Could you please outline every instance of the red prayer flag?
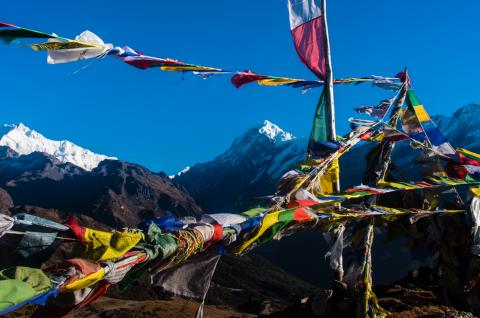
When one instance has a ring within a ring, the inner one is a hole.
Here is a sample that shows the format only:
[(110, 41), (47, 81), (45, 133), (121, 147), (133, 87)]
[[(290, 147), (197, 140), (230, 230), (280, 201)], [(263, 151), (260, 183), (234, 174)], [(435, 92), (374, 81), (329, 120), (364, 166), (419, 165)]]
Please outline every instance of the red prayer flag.
[(306, 0), (302, 1), (294, 0), (288, 0), (289, 13), (290, 19), (290, 26), (295, 48), (300, 59), (316, 76), (322, 80), (326, 80), (326, 34), (325, 26), (323, 22), (323, 14), (320, 0)]
[(235, 74), (231, 79), (232, 84), (237, 88), (239, 88), (244, 85), (258, 80), (268, 78), (267, 76), (256, 74), (250, 71), (250, 70), (243, 71), (245, 72)]

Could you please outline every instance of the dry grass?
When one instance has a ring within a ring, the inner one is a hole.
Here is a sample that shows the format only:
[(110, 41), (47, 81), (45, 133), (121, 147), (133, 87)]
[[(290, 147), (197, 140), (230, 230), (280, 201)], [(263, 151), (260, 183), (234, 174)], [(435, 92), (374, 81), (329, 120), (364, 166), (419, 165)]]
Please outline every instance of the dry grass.
[[(158, 317), (167, 318), (190, 317), (194, 317), (199, 304), (195, 302), (181, 299), (169, 300), (133, 301), (103, 297), (80, 311), (73, 313), (67, 316), (69, 318), (92, 318), (96, 317), (109, 318), (143, 318)], [(206, 305), (204, 312), (205, 318), (252, 318), (255, 316), (239, 313), (226, 307), (211, 306)]]
[[(168, 300), (134, 301), (117, 299), (113, 298), (103, 297), (82, 309), (68, 315), (64, 318), (151, 318), (155, 317), (170, 318), (194, 317), (199, 304), (195, 302), (182, 299)], [(227, 307), (206, 305), (204, 311), (204, 318), (253, 318), (257, 316), (237, 312)], [(34, 309), (34, 306), (26, 306), (13, 313), (7, 314), (4, 318), (29, 318)]]

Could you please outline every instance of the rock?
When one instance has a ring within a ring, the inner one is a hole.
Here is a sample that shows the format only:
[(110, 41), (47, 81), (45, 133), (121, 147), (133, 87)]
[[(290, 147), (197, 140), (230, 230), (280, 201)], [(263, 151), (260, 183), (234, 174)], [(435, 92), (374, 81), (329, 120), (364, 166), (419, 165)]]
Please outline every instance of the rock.
[(322, 290), (311, 297), (311, 304), (310, 304), (313, 314), (319, 316), (324, 316), (328, 314), (329, 314), (328, 305), (329, 300), (332, 296), (333, 294), (333, 290)]
[(0, 188), (0, 213), (8, 213), (9, 209), (13, 207), (13, 201), (8, 192), (3, 189)]

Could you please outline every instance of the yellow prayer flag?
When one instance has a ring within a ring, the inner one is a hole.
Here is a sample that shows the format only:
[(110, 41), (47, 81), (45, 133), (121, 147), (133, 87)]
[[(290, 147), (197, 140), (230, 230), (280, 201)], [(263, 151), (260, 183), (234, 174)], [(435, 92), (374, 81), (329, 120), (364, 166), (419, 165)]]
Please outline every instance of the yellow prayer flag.
[(160, 67), (162, 71), (172, 71), (176, 72), (193, 71), (221, 71), (220, 69), (216, 68), (200, 66), (188, 65), (184, 65), (180, 64), (178, 65), (162, 66)]
[(335, 193), (336, 189), (335, 184), (338, 183), (340, 170), (339, 166), (339, 162), (338, 159), (335, 159), (325, 173), (321, 176), (320, 181), (320, 186), (322, 194), (330, 195)]
[(65, 292), (71, 292), (77, 290), (83, 289), (91, 286), (95, 284), (99, 281), (104, 278), (105, 274), (105, 271), (102, 267), (100, 270), (75, 281), (65, 286), (64, 289)]
[(423, 105), (419, 105), (417, 106), (413, 106), (414, 109), (416, 114), (419, 121), (422, 122), (430, 121), (431, 119), (430, 117), (424, 108)]
[(260, 85), (269, 86), (277, 86), (289, 84), (294, 83), (299, 81), (301, 80), (289, 78), (268, 78), (266, 79), (261, 79), (257, 81)]
[(30, 47), (35, 51), (44, 51), (67, 50), (73, 49), (90, 48), (95, 48), (99, 47), (93, 44), (91, 44), (77, 41), (69, 40), (71, 41), (63, 42), (52, 42), (54, 41), (35, 44), (30, 44)]
[(470, 191), (474, 196), (479, 197), (480, 197), (480, 188), (471, 188)]
[(85, 257), (92, 260), (102, 261), (106, 260), (115, 259), (123, 255), (136, 245), (142, 238), (143, 234), (139, 233), (123, 232), (106, 232), (85, 228), (85, 238), (86, 244)]
[(262, 223), (256, 235), (254, 236), (250, 239), (242, 243), (239, 247), (235, 249), (234, 253), (237, 255), (241, 255), (246, 249), (265, 233), (268, 229), (274, 225), (274, 224), (279, 222), (279, 214), (283, 211), (278, 211), (267, 214), (264, 218), (263, 217)]

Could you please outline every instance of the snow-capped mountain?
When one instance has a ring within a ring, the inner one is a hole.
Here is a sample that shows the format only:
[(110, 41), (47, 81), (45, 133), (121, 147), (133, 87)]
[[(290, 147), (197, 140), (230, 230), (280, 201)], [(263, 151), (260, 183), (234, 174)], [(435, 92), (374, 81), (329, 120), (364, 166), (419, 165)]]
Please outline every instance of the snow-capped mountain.
[(307, 142), (306, 138), (298, 138), (267, 120), (263, 124), (252, 128), (234, 140), (230, 148), (224, 153), (209, 162), (196, 164), (189, 169), (174, 177), (175, 181), (185, 187), (188, 191), (204, 209), (208, 211), (240, 209), (253, 197), (273, 194), (275, 190), (277, 180), (286, 171), (293, 167), (304, 158)]
[[(42, 209), (55, 209), (64, 213), (73, 213), (90, 217), (107, 225), (116, 227), (135, 226), (146, 218), (161, 216), (168, 211), (180, 216), (200, 215), (201, 210), (187, 193), (163, 173), (155, 173), (142, 166), (91, 152), (68, 141), (57, 141), (51, 140), (22, 124), (0, 126), (0, 188), (6, 191), (16, 207), (27, 206)], [(2, 205), (2, 193), (0, 189), (0, 210)]]
[(2, 194), (2, 189), (6, 192), (15, 206), (19, 209), (26, 206), (50, 210), (54, 209), (63, 213), (73, 213), (79, 216), (87, 216), (106, 225), (118, 228), (129, 226), (136, 226), (145, 219), (162, 216), (167, 210), (178, 216), (186, 216), (199, 215), (201, 210), (187, 193), (163, 173), (155, 173), (142, 166), (118, 160), (104, 160), (95, 168), (91, 171), (87, 171), (70, 163), (62, 163), (53, 156), (38, 151), (27, 155), (19, 155), (8, 147), (0, 146), (0, 212), (5, 203)]
[(27, 127), (22, 123), (15, 125), (4, 125), (0, 129), (0, 146), (4, 146), (8, 147), (21, 155), (26, 155), (35, 152), (40, 152), (48, 154), (54, 157), (63, 163), (70, 163), (85, 170), (90, 171), (98, 166), (100, 162), (106, 159), (116, 160), (117, 158), (94, 153), (89, 150), (76, 145), (66, 140), (56, 141), (48, 139), (41, 134)]
[(441, 130), (447, 137), (447, 139), (451, 142), (453, 146), (466, 148), (476, 152), (480, 152), (480, 104), (469, 104), (454, 112), (452, 116), (445, 116), (441, 115), (433, 116), (432, 118)]
[[(266, 120), (263, 125), (252, 128), (236, 139), (228, 150), (211, 161), (194, 165), (189, 170), (174, 178), (176, 182), (185, 187), (198, 203), (206, 210), (235, 209), (239, 210), (255, 204), (254, 198), (269, 195), (275, 192), (278, 179), (287, 171), (302, 161), (305, 157), (307, 138), (297, 138)], [(480, 153), (480, 104), (469, 104), (459, 109), (451, 116), (431, 116), (454, 147), (464, 147)], [(365, 156), (371, 147), (371, 143), (354, 148), (340, 159), (341, 170), (349, 173), (341, 173), (341, 184), (346, 187), (360, 184), (366, 167)], [(412, 160), (418, 152), (413, 151), (406, 140), (398, 144), (394, 153), (394, 162), (405, 176), (411, 177), (418, 168), (413, 166)]]
[(295, 136), (288, 132), (286, 132), (276, 125), (271, 122), (267, 120), (265, 120), (263, 126), (259, 129), (259, 133), (264, 135), (266, 136), (275, 142), (284, 141), (288, 141), (296, 138), (295, 137)]

